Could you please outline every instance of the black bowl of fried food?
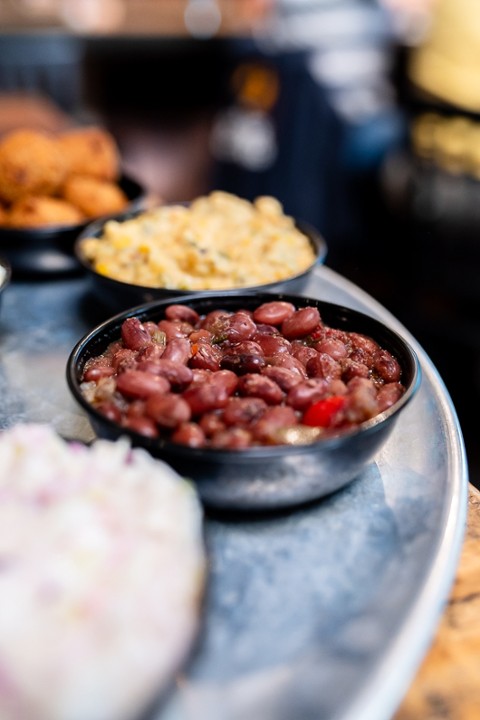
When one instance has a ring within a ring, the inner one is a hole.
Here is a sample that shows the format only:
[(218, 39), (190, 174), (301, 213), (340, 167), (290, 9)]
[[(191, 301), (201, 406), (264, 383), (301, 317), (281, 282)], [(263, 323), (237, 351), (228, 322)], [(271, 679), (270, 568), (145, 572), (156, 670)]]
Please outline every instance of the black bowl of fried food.
[(122, 173), (119, 151), (114, 137), (103, 128), (90, 126), (72, 128), (57, 134), (26, 128), (19, 128), (8, 133), (0, 139), (0, 252), (9, 260), (16, 275), (70, 272), (83, 270), (73, 254), (73, 242), (85, 226), (97, 218), (108, 216), (140, 206), (146, 193), (138, 182)]
[(3, 294), (5, 290), (9, 284), (11, 279), (11, 267), (9, 262), (4, 258), (0, 257), (0, 307), (2, 300)]
[(279, 202), (271, 197), (261, 197), (251, 202), (230, 193), (215, 191), (191, 202), (167, 205), (125, 213), (105, 221), (94, 222), (81, 233), (75, 245), (75, 255), (90, 277), (92, 290), (99, 300), (112, 311), (120, 311), (145, 302), (202, 291), (223, 295), (247, 291), (265, 291), (300, 292), (315, 266), (323, 262), (327, 252), (326, 242), (318, 232), (307, 224), (285, 215)]
[[(31, 222), (46, 223), (31, 227), (13, 227), (0, 219), (0, 251), (9, 261), (16, 276), (33, 276), (79, 273), (84, 271), (74, 254), (74, 243), (81, 232), (91, 222), (91, 218), (80, 220), (78, 216), (73, 222), (67, 222), (63, 219), (55, 220), (55, 213), (59, 213), (59, 218), (63, 218), (65, 210), (62, 200), (51, 198), (30, 198), (18, 209), (20, 213), (25, 213)], [(125, 206), (129, 208), (137, 208), (142, 207), (146, 194), (141, 184), (131, 177), (122, 174), (118, 182), (118, 187), (124, 198)], [(21, 217), (18, 222), (22, 222)]]
[(378, 320), (349, 308), (299, 296), (264, 293), (245, 293), (225, 296), (198, 294), (146, 304), (119, 314), (100, 325), (78, 342), (67, 361), (67, 382), (74, 397), (87, 414), (97, 435), (112, 439), (124, 435), (193, 480), (204, 502), (213, 507), (234, 510), (276, 510), (320, 498), (350, 483), (375, 456), (419, 387), (421, 371), (415, 352), (403, 338)]

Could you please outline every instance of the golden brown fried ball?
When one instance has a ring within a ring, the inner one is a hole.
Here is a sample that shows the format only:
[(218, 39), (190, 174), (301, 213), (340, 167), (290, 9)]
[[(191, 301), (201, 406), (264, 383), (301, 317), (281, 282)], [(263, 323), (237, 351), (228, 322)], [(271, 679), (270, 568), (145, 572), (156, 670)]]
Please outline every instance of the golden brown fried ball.
[(58, 225), (72, 225), (80, 223), (85, 219), (80, 210), (65, 200), (46, 196), (29, 196), (19, 200), (13, 204), (8, 215), (8, 226), (15, 228), (29, 228)]
[(58, 136), (58, 140), (68, 164), (68, 170), (69, 174), (87, 175), (100, 179), (112, 181), (118, 179), (120, 172), (120, 158), (118, 148), (114, 139), (107, 131), (97, 127), (89, 127), (85, 128), (76, 128), (65, 132)]
[(14, 131), (5, 136), (0, 143), (0, 197), (9, 202), (13, 202), (28, 195), (52, 195), (60, 186), (66, 177), (67, 167), (60, 147), (56, 139), (45, 133), (34, 130), (23, 129)]
[(64, 185), (62, 194), (65, 199), (80, 209), (83, 214), (88, 217), (95, 217), (118, 213), (125, 209), (129, 201), (122, 189), (113, 183), (86, 176), (72, 176), (67, 179)]

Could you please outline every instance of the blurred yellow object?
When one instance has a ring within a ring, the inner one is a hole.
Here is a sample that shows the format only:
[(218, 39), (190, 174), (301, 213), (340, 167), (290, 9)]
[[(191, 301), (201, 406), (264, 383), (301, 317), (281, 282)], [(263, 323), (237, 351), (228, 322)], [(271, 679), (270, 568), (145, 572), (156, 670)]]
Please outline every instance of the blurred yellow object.
[(480, 72), (480, 17), (478, 0), (438, 0), (431, 21), (430, 31), (421, 45), (412, 52), (408, 72), (412, 83), (422, 90), (445, 102), (473, 112), (480, 112), (479, 76)]

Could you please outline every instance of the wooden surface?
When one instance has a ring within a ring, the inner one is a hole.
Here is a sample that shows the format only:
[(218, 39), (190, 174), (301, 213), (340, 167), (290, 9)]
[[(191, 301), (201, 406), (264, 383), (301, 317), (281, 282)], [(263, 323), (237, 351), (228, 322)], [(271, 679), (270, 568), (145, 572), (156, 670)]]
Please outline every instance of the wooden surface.
[(467, 531), (455, 583), (433, 644), (399, 710), (393, 720), (480, 720), (480, 492), (470, 485)]

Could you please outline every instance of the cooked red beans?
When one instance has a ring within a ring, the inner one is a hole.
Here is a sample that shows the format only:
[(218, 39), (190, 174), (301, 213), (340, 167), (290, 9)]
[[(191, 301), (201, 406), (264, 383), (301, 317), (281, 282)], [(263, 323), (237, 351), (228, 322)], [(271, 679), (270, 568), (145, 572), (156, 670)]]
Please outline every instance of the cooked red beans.
[(273, 301), (262, 304), (252, 312), (245, 310), (230, 312), (219, 309), (201, 317), (188, 306), (177, 304), (168, 305), (163, 321), (141, 323), (137, 317), (129, 318), (122, 324), (121, 339), (112, 343), (103, 355), (87, 360), (82, 377), (82, 390), (86, 398), (107, 418), (148, 437), (163, 436), (186, 446), (236, 449), (285, 443), (288, 428), (298, 425), (316, 426), (319, 434), (357, 425), (385, 410), (399, 400), (404, 392), (399, 361), (370, 337), (329, 327), (324, 324), (317, 308), (310, 306), (296, 308), (288, 302)]

